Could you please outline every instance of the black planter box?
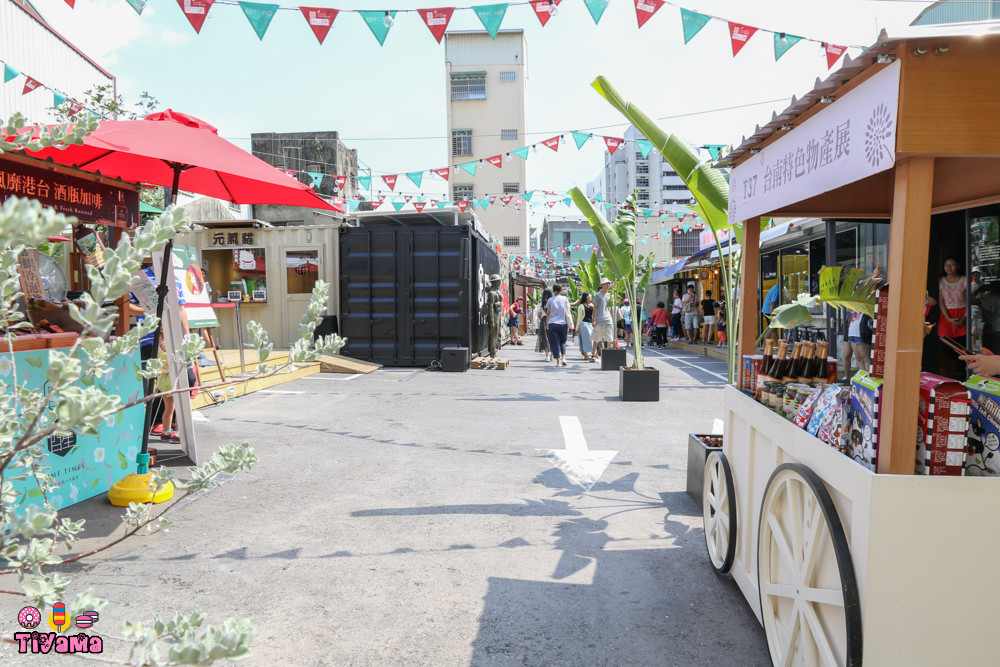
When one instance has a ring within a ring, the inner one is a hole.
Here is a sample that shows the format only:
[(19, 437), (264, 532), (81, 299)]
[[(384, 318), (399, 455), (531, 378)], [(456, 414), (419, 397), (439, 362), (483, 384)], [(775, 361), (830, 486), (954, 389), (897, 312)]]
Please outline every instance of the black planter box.
[(619, 395), (622, 401), (659, 401), (659, 370), (647, 366), (644, 370), (631, 369), (624, 367), (619, 368), (620, 379), (619, 388)]
[(623, 349), (608, 348), (601, 350), (601, 371), (610, 371), (617, 370), (623, 366), (627, 366), (627, 351)]
[(687, 478), (686, 491), (698, 507), (701, 508), (703, 499), (704, 471), (708, 455), (713, 451), (721, 451), (721, 447), (709, 447), (700, 439), (704, 434), (693, 434), (689, 434), (687, 464)]

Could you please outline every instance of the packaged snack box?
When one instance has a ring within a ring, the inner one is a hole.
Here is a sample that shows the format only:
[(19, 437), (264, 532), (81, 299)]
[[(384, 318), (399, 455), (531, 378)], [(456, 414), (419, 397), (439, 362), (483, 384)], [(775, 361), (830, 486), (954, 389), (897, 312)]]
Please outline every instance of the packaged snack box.
[(1000, 476), (1000, 405), (1000, 379), (990, 377), (972, 376), (965, 384), (971, 395), (970, 421), (967, 436), (967, 445), (965, 461), (965, 474), (969, 476)]
[(864, 371), (858, 371), (851, 381), (848, 415), (848, 433), (851, 457), (872, 471), (876, 470), (879, 441), (879, 407), (884, 381)]
[(915, 470), (917, 474), (962, 476), (964, 470), (966, 442), (966, 432), (968, 428), (971, 397), (969, 390), (960, 382), (926, 372), (921, 374), (918, 416), (918, 438)]

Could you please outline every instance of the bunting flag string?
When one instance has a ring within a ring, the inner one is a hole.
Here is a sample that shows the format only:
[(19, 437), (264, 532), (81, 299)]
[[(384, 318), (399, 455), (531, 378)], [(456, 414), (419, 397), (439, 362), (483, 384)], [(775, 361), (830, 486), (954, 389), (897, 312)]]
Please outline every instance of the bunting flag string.
[[(214, 5), (236, 5), (240, 7), (258, 38), (262, 40), (276, 13), (283, 10), (300, 12), (319, 43), (323, 44), (338, 14), (351, 13), (360, 16), (380, 45), (384, 45), (388, 34), (399, 14), (417, 13), (435, 40), (439, 45), (455, 12), (468, 10), (474, 13), (490, 36), (495, 39), (511, 7), (528, 6), (543, 28), (560, 10), (561, 0), (524, 0), (467, 7), (446, 7), (419, 9), (397, 9), (371, 10), (325, 8), (250, 2), (243, 0), (177, 0), (178, 7), (198, 35)], [(684, 44), (688, 44), (711, 20), (727, 23), (734, 57), (758, 30), (774, 34), (774, 56), (776, 62), (798, 41), (806, 40), (816, 42), (823, 47), (828, 70), (839, 60), (848, 47), (834, 44), (826, 40), (817, 40), (733, 22), (725, 18), (688, 9), (668, 0), (633, 0), (638, 29), (642, 29), (665, 5), (676, 7), (680, 15)], [(584, 4), (595, 24), (599, 25), (610, 0), (584, 0)], [(141, 16), (148, 0), (125, 0)], [(73, 9), (75, 0), (65, 0)]]

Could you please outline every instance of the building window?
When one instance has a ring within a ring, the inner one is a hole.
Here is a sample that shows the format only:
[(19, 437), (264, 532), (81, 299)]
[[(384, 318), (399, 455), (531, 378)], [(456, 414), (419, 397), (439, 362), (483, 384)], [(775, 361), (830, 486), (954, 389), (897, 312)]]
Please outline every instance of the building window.
[(643, 202), (648, 203), (649, 199), (649, 192), (646, 190), (637, 190), (637, 200), (641, 203)]
[(472, 129), (464, 129), (462, 130), (452, 130), (452, 156), (469, 156), (473, 154), (472, 149)]
[(663, 188), (664, 191), (684, 191), (688, 190), (687, 185), (664, 185)]
[(500, 136), (501, 140), (518, 140), (518, 129), (502, 129)]
[(516, 82), (516, 71), (499, 71), (499, 82)]
[(637, 187), (649, 187), (649, 180), (648, 175), (644, 177), (637, 177), (636, 182)]
[(644, 163), (636, 164), (636, 174), (649, 174), (649, 168), (648, 164)]
[(520, 236), (504, 236), (503, 239), (503, 246), (511, 248), (518, 248), (521, 244), (521, 240)]
[(672, 236), (672, 253), (674, 257), (680, 257), (692, 255), (700, 250), (700, 232), (696, 230), (692, 230), (687, 232), (674, 232)]
[(456, 201), (469, 200), (473, 199), (473, 190), (474, 186), (471, 184), (453, 184), (453, 197)]
[(319, 278), (319, 270), (318, 251), (313, 250), (309, 251), (286, 251), (286, 281), (288, 294), (307, 294), (312, 292), (315, 285)]
[(503, 194), (519, 194), (521, 191), (519, 183), (503, 183)]
[(641, 151), (636, 151), (635, 155), (635, 159), (638, 160), (642, 160), (647, 159), (642, 155)]
[(568, 246), (572, 244), (571, 237), (571, 232), (562, 232), (562, 246)]
[(687, 205), (691, 203), (691, 198), (687, 198), (685, 199), (664, 199), (663, 201), (664, 205)]
[(486, 72), (453, 72), (450, 76), (451, 101), (470, 100), (482, 100), (486, 99)]
[(673, 171), (663, 171), (662, 174), (663, 177), (676, 177), (678, 176), (677, 172)]

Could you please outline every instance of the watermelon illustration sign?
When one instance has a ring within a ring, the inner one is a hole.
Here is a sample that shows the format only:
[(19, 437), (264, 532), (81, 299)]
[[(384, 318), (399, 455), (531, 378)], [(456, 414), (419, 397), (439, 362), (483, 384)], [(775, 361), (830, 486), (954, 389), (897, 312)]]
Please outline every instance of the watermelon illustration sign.
[[(174, 271), (183, 292), (183, 298), (187, 306), (186, 311), (190, 329), (203, 328), (214, 328), (220, 326), (216, 314), (209, 304), (211, 303), (208, 286), (202, 273), (196, 250), (188, 246), (174, 245), (172, 256)], [(193, 303), (197, 307), (190, 307)]]

